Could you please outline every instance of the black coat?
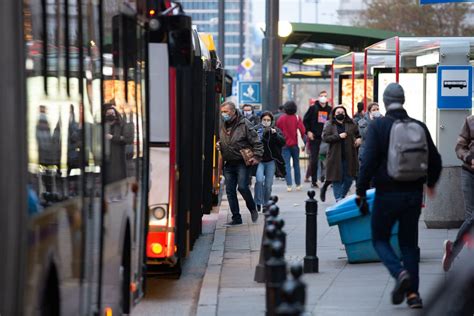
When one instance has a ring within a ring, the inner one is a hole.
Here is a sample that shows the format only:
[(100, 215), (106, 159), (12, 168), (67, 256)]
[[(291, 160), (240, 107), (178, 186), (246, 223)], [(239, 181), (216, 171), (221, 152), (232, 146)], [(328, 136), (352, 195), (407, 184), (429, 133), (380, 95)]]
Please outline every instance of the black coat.
[(405, 192), (422, 191), (425, 181), (429, 187), (433, 187), (439, 179), (442, 167), (441, 157), (437, 149), (425, 124), (418, 122), (424, 129), (427, 137), (429, 154), (428, 169), (427, 179), (421, 179), (414, 181), (395, 181), (388, 175), (387, 168), (387, 160), (391, 127), (396, 119), (401, 119), (408, 118), (407, 112), (403, 109), (389, 110), (384, 117), (373, 121), (368, 126), (364, 150), (361, 157), (361, 165), (358, 177), (357, 186), (357, 194), (363, 196), (370, 185), (370, 180), (374, 177), (375, 187), (377, 191)]
[(322, 140), (322, 134), (325, 123), (330, 120), (330, 114), (332, 109), (328, 104), (323, 108), (317, 100), (313, 106), (309, 107), (308, 111), (304, 114), (303, 123), (307, 134), (310, 130), (314, 135), (316, 140)]

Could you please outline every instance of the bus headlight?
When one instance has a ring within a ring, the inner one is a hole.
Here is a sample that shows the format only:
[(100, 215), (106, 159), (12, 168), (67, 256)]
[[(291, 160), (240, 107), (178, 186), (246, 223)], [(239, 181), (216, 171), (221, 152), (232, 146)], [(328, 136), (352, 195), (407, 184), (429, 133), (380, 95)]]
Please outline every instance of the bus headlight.
[(157, 207), (153, 207), (151, 211), (153, 216), (158, 220), (159, 220), (163, 219), (166, 215), (166, 209), (161, 206), (155, 206)]

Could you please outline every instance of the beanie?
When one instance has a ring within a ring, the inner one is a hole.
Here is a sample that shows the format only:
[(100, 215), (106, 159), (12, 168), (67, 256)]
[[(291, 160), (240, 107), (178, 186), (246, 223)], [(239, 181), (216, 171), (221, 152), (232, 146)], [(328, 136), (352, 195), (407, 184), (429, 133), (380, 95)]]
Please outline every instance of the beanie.
[(390, 106), (390, 104), (395, 103), (404, 104), (405, 100), (404, 91), (401, 85), (397, 83), (390, 83), (386, 88), (383, 95), (383, 100), (386, 107)]

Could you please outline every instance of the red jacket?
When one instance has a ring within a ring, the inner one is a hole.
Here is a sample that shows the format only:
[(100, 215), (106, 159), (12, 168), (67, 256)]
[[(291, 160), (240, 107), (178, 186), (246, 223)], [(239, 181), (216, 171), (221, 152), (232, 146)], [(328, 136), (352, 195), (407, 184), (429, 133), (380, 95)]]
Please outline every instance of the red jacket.
[(286, 141), (286, 147), (298, 146), (297, 130), (299, 130), (302, 138), (305, 133), (305, 128), (303, 124), (302, 119), (296, 115), (292, 115), (284, 114), (277, 120), (276, 126), (281, 130), (285, 137)]

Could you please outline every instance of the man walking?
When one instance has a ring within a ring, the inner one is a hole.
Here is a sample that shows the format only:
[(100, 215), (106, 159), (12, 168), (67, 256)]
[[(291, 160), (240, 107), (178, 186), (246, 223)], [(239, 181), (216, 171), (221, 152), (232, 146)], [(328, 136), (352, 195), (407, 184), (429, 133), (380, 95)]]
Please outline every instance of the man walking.
[[(441, 158), (433, 142), (426, 125), (409, 117), (403, 106), (405, 99), (403, 88), (397, 83), (391, 83), (386, 87), (383, 97), (387, 112), (385, 117), (375, 120), (369, 125), (366, 138), (366, 144), (361, 161), (361, 166), (357, 184), (357, 200), (363, 213), (368, 209), (365, 200), (366, 190), (370, 187), (370, 183), (373, 177), (376, 190), (372, 220), (372, 236), (374, 248), (396, 282), (395, 288), (392, 292), (392, 304), (401, 304), (406, 297), (409, 308), (422, 308), (422, 301), (418, 293), (419, 283), (419, 267), (418, 224), (423, 198), (423, 187), (426, 182), (428, 195), (432, 197), (435, 193), (435, 186), (441, 172)], [(398, 220), (399, 226), (398, 237), (403, 264), (395, 253), (389, 242), (393, 226)], [(408, 150), (399, 155), (400, 151), (404, 150), (400, 140), (405, 137), (405, 144), (414, 144), (416, 151)], [(398, 160), (403, 155), (408, 158)], [(408, 168), (410, 172), (402, 173)], [(419, 159), (410, 159), (414, 157)]]
[(322, 137), (322, 133), (324, 125), (329, 119), (331, 108), (328, 104), (327, 95), (327, 91), (320, 91), (318, 99), (313, 106), (310, 106), (303, 118), (303, 122), (309, 139), (311, 152), (310, 156), (311, 158), (310, 162), (311, 168), (311, 177), (312, 187), (318, 187), (317, 182), (319, 155), (320, 148)]
[(242, 220), (236, 191), (238, 190), (244, 199), (247, 207), (251, 214), (252, 222), (256, 222), (258, 218), (258, 213), (256, 209), (256, 205), (249, 186), (249, 174), (252, 165), (257, 165), (263, 156), (263, 146), (259, 139), (256, 131), (252, 129), (251, 123), (240, 114), (236, 106), (233, 102), (226, 102), (221, 105), (221, 115), (223, 122), (220, 132), (220, 141), (217, 148), (221, 151), (224, 163), (224, 172), (226, 191), (227, 196), (232, 215), (232, 220), (226, 225), (233, 226), (242, 224)]
[(456, 239), (454, 243), (448, 240), (446, 240), (444, 244), (445, 252), (442, 263), (444, 271), (448, 271), (450, 269), (452, 262), (461, 251), (474, 225), (474, 114), (466, 118), (457, 142), (456, 148), (455, 148), (457, 156), (463, 163), (461, 174), (461, 184), (464, 197), (465, 207), (465, 220), (458, 232)]

